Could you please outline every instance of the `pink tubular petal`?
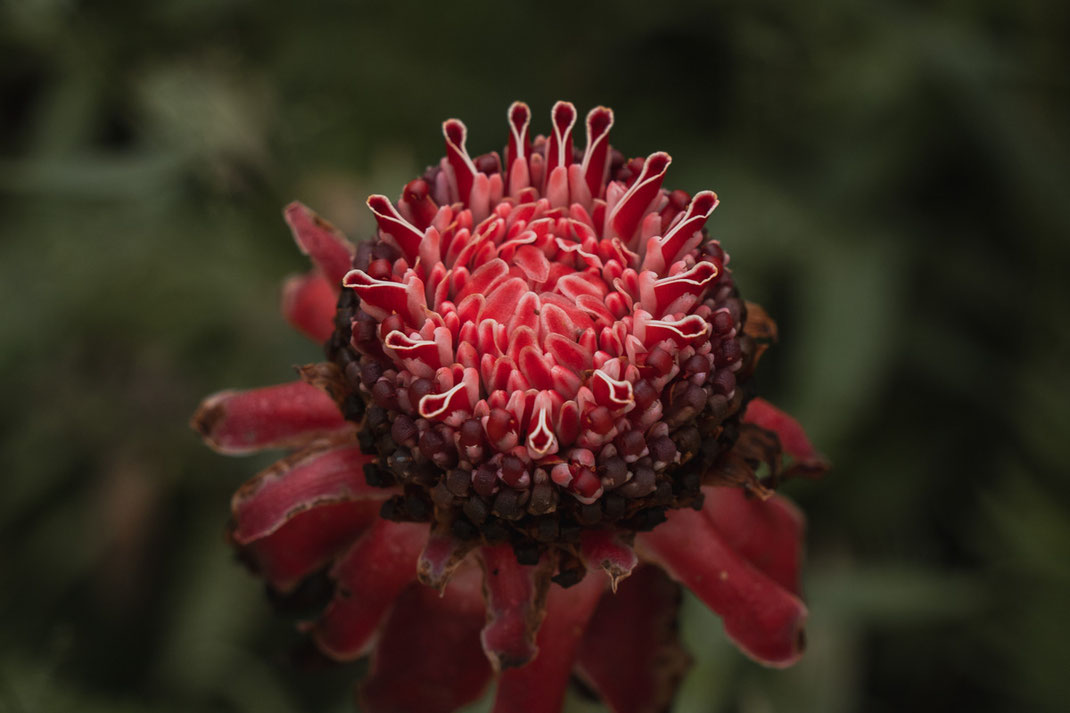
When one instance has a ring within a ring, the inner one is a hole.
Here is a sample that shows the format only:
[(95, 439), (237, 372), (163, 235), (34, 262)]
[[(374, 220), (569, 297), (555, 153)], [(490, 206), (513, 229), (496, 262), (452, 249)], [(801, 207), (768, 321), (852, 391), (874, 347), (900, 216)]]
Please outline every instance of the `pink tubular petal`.
[(510, 333), (522, 327), (529, 329), (533, 331), (538, 328), (539, 312), (541, 306), (541, 302), (537, 294), (531, 292), (527, 292), (521, 298), (515, 312), (508, 322), (508, 329)]
[[(554, 240), (556, 247), (560, 250), (567, 253), (574, 253), (582, 258), (587, 264), (598, 268), (602, 267), (602, 260), (595, 254), (585, 251), (582, 244), (577, 242), (566, 241), (557, 236)], [(570, 273), (573, 271), (564, 266), (561, 267), (566, 273)]]
[(472, 367), (466, 367), (459, 382), (442, 394), (429, 394), (420, 399), (417, 410), (420, 416), (427, 419), (444, 421), (456, 427), (470, 414), (479, 396), (479, 371)]
[(765, 500), (749, 495), (740, 487), (705, 487), (704, 513), (729, 546), (744, 557), (754, 566), (793, 594), (799, 594), (799, 581), (805, 520), (800, 510), (784, 497), (776, 494)]
[(544, 340), (554, 333), (572, 340), (577, 330), (575, 323), (570, 319), (568, 313), (557, 305), (549, 302), (543, 305), (539, 316), (540, 334)]
[(569, 204), (570, 196), (569, 189), (568, 168), (565, 166), (558, 166), (551, 171), (547, 180), (544, 192), (545, 197), (553, 208), (564, 208)]
[[(493, 712), (498, 713), (560, 713), (581, 636), (605, 588), (605, 582), (601, 578), (588, 576), (567, 590), (553, 584), (547, 598), (546, 618), (538, 635), (538, 655), (526, 666), (505, 671), (500, 677)], [(625, 627), (630, 626), (629, 622), (618, 624)]]
[(447, 158), (455, 174), (459, 199), (464, 205), (468, 204), (477, 171), (466, 150), (465, 144), (467, 135), (467, 130), (464, 124), (456, 119), (450, 119), (443, 123), (443, 132), (446, 142)]
[(824, 472), (828, 466), (828, 460), (813, 447), (801, 425), (793, 417), (761, 398), (754, 398), (749, 403), (742, 420), (776, 433), (784, 450), (796, 460), (796, 467), (806, 472), (817, 474)]
[(679, 587), (655, 567), (642, 566), (614, 593), (604, 594), (586, 628), (577, 656), (577, 669), (581, 677), (598, 692), (612, 713), (652, 713), (668, 710), (677, 687), (690, 663), (689, 658), (680, 645), (676, 633), (676, 615), (680, 594)]
[(490, 199), (491, 187), (490, 180), (487, 175), (481, 172), (477, 172), (474, 177), (472, 189), (469, 193), (468, 205), (473, 217), (473, 221), (478, 224), (484, 220), (490, 213)]
[(284, 212), (285, 219), (290, 228), (299, 247), (322, 272), (333, 288), (337, 291), (346, 272), (350, 269), (354, 248), (340, 231), (299, 202), (293, 202), (287, 206)]
[(276, 463), (245, 483), (232, 497), (232, 510), (236, 525), (231, 537), (240, 545), (271, 535), (296, 514), (325, 503), (348, 501), (382, 500), (390, 495), (387, 490), (370, 486), (366, 483), (362, 468), (373, 461), (373, 457), (362, 453), (359, 446), (354, 444), (323, 451), (307, 451), (296, 454)]
[(459, 383), (447, 391), (441, 394), (429, 394), (421, 398), (418, 408), (418, 412), (421, 417), (434, 420), (444, 420), (452, 414), (458, 412), (469, 412), (473, 404), (469, 402), (466, 389), (464, 383)]
[(541, 351), (535, 346), (527, 346), (519, 351), (517, 363), (522, 373), (530, 385), (534, 388), (542, 390), (553, 388), (554, 383), (550, 368), (543, 360)]
[(531, 116), (529, 107), (524, 102), (516, 101), (510, 105), (507, 113), (510, 129), (509, 141), (506, 151), (506, 162), (503, 170), (510, 171), (514, 162), (517, 158), (526, 159), (530, 151), (529, 129)]
[(270, 448), (294, 447), (306, 444), (314, 440), (349, 430), (351, 426), (343, 417), (333, 399), (323, 391), (303, 382), (296, 382), (245, 391), (224, 391), (205, 398), (191, 419), (191, 425), (213, 449), (226, 454), (244, 454)]
[[(577, 306), (585, 311), (599, 327), (607, 327), (612, 325), (616, 320), (614, 315), (606, 305), (606, 298), (600, 298), (592, 295), (582, 294), (577, 296), (576, 300)], [(612, 293), (620, 297), (619, 293)]]
[(505, 390), (509, 378), (516, 368), (511, 358), (505, 357), (496, 360), (490, 354), (484, 354), (481, 363), (481, 374), (487, 391)]
[(501, 324), (505, 324), (514, 313), (522, 296), (528, 292), (528, 285), (523, 278), (513, 277), (501, 283), (487, 296), (485, 304), (479, 316), (480, 321), (491, 319)]
[(444, 366), (439, 357), (439, 350), (435, 341), (412, 338), (397, 330), (392, 330), (383, 342), (385, 347), (395, 352), (403, 358), (418, 360), (430, 367), (431, 371)]
[(452, 347), (452, 337), (447, 327), (439, 327), (434, 330), (433, 339), (428, 340), (410, 337), (398, 330), (392, 330), (383, 341), (383, 346), (396, 356), (415, 375), (429, 379), (437, 369), (454, 364), (455, 353)]
[(622, 541), (614, 533), (604, 530), (586, 530), (581, 535), (581, 552), (590, 567), (599, 566), (606, 572), (609, 577), (612, 590), (616, 592), (621, 581), (629, 576), (638, 563), (638, 559), (633, 549)]
[(718, 266), (712, 262), (703, 260), (697, 263), (690, 269), (649, 283), (645, 278), (650, 273), (644, 272), (640, 279), (640, 290), (644, 291), (648, 284), (653, 295), (654, 314), (662, 315), (668, 312), (684, 311), (677, 300), (686, 295), (691, 295), (697, 300), (712, 283), (716, 280), (720, 273)]
[(745, 654), (766, 665), (784, 667), (793, 664), (801, 655), (804, 644), (803, 629), (807, 615), (807, 608), (798, 598), (750, 564), (729, 546), (703, 513), (688, 509), (670, 511), (667, 520), (649, 532), (639, 533), (635, 543), (648, 560), (658, 563), (672, 577), (691, 589), (704, 603), (721, 616), (727, 634)]
[(545, 160), (543, 154), (537, 151), (533, 151), (529, 157), (528, 163), (529, 169), (529, 179), (530, 185), (518, 192), (516, 198), (520, 204), (529, 203), (533, 203), (538, 200), (540, 193), (535, 187), (544, 185), (545, 173)]
[(661, 274), (676, 260), (697, 243), (694, 239), (695, 233), (700, 231), (718, 204), (718, 197), (711, 191), (703, 191), (695, 195), (682, 218), (660, 238), (651, 239), (643, 267)]
[(544, 252), (530, 245), (523, 245), (518, 248), (514, 258), (515, 262), (524, 272), (528, 279), (535, 283), (545, 282), (549, 278), (550, 264)]
[(511, 545), (484, 546), (480, 551), (484, 574), (484, 595), (486, 602), (487, 621), (481, 633), (482, 645), (495, 670), (524, 666), (536, 655), (535, 638), (545, 614), (546, 596), (549, 583), (549, 570), (545, 563), (535, 566), (519, 565)]
[(347, 273), (343, 279), (343, 285), (353, 289), (362, 300), (362, 309), (381, 321), (395, 312), (411, 327), (422, 327), (425, 321), (426, 299), (423, 286), (418, 278), (410, 276), (405, 283), (372, 278), (362, 270), (356, 269)]
[(314, 341), (321, 344), (327, 341), (334, 333), (334, 316), (338, 299), (337, 290), (318, 272), (311, 272), (304, 275), (291, 277), (284, 283), (282, 297), (282, 311), (285, 318), (292, 327)]
[(592, 198), (600, 198), (603, 192), (609, 163), (609, 133), (614, 121), (612, 109), (600, 106), (591, 110), (586, 117), (587, 144), (581, 168), (588, 189)]
[(565, 367), (578, 374), (592, 367), (592, 354), (584, 349), (574, 341), (562, 335), (554, 333), (547, 336), (545, 340), (546, 349), (555, 359), (558, 365)]
[(628, 243), (632, 240), (648, 208), (657, 195), (666, 172), (671, 162), (671, 157), (662, 151), (651, 155), (646, 159), (641, 174), (632, 186), (620, 199), (614, 207), (612, 212), (607, 218), (607, 223), (621, 240)]
[(477, 294), (486, 295), (509, 274), (509, 266), (505, 261), (497, 258), (482, 265), (468, 276), (466, 284), (456, 295), (455, 299), (458, 303), (471, 295)]
[(578, 392), (582, 385), (581, 377), (575, 372), (566, 367), (555, 364), (551, 369), (551, 374), (553, 381), (553, 390), (563, 398), (568, 399), (573, 398)]
[(531, 180), (529, 168), (529, 164), (527, 160), (514, 160), (508, 173), (509, 195), (513, 198), (518, 200), (526, 193), (534, 193), (534, 189), (530, 186)]
[(380, 195), (370, 195), (365, 203), (375, 216), (379, 228), (401, 251), (410, 265), (415, 264), (416, 260), (420, 253), (420, 246), (423, 239), (423, 232), (405, 220), (386, 196)]
[(614, 379), (600, 369), (594, 372), (589, 382), (589, 386), (597, 402), (613, 411), (629, 410), (634, 404), (634, 395), (631, 383), (626, 381)]
[(535, 461), (558, 451), (558, 445), (553, 427), (552, 412), (552, 401), (547, 391), (541, 391), (535, 399), (535, 404), (529, 426), (529, 431), (526, 443), (529, 454)]
[(606, 290), (601, 280), (593, 279), (587, 274), (576, 273), (564, 276), (557, 282), (557, 291), (573, 302), (581, 295), (588, 295), (598, 297), (604, 297)]
[(419, 244), (418, 261), (424, 265), (427, 269), (432, 270), (436, 267), (440, 267), (444, 276), (445, 272), (445, 266), (441, 264), (441, 234), (433, 227), (429, 227), (425, 231)]
[[(584, 177), (581, 165), (577, 163), (569, 166), (567, 171), (569, 192), (570, 212), (573, 212), (572, 205), (581, 210), (584, 206), (592, 205), (592, 198)], [(573, 223), (573, 232), (579, 240), (584, 240), (590, 232), (585, 223)]]
[(381, 635), (371, 664), (369, 677), (361, 684), (359, 691), (360, 710), (370, 713), (449, 713), (479, 698), (491, 677), (491, 669), (480, 647), (479, 629), (483, 618), (483, 603), (480, 596), (478, 570), (472, 568), (457, 575), (441, 596), (433, 589), (417, 584), (410, 585), (399, 597)]
[(416, 560), (421, 547), (427, 536), (427, 526), (422, 524), (398, 523), (378, 519), (334, 566), (331, 575), (336, 582), (336, 591), (333, 599), (313, 630), (313, 636), (319, 648), (328, 656), (339, 661), (352, 660), (366, 653), (378, 626), (402, 590), (416, 578)]
[(556, 167), (568, 167), (572, 162), (572, 145), (571, 132), (577, 118), (577, 113), (574, 105), (569, 102), (557, 101), (552, 108), (552, 118), (553, 130), (550, 136), (547, 149), (545, 171), (546, 183), (549, 184), (551, 175)]
[(701, 317), (695, 314), (691, 314), (679, 320), (651, 320), (645, 323), (645, 334), (642, 340), (645, 346), (651, 347), (665, 340), (670, 340), (680, 347), (686, 346), (695, 340), (703, 338), (710, 330), (709, 324)]
[[(559, 308), (564, 312), (571, 324), (577, 331), (591, 327), (593, 323), (587, 312), (577, 306), (573, 300), (564, 296), (565, 295), (544, 292), (540, 295), (544, 305), (552, 304)], [(581, 278), (577, 282), (586, 285), (591, 285), (588, 280)], [(573, 286), (580, 290), (584, 289), (577, 284)], [(575, 333), (570, 336), (577, 336)]]
[(515, 361), (519, 360), (521, 351), (527, 348), (534, 348), (537, 344), (536, 336), (534, 331), (527, 327), (519, 327), (509, 334), (508, 339), (507, 355)]

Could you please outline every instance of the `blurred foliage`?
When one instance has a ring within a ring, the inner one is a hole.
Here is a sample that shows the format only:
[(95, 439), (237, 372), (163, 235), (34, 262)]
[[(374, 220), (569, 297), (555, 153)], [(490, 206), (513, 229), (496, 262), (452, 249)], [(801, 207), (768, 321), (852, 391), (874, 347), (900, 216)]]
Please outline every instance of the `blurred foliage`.
[[(1066, 710), (1070, 692), (1064, 644), (1070, 639), (1070, 502), (1063, 451), (1070, 428), (1070, 292), (1064, 274), (1070, 259), (1070, 79), (1070, 10), (1054, 1), (752, 3), (472, 4), (451, 5), (229, 0), (0, 0), (0, 258), (3, 492), (0, 507), (0, 711), (346, 711), (362, 665), (301, 672), (288, 654), (301, 638), (271, 613), (258, 584), (233, 562), (222, 538), (230, 490), (271, 458), (223, 459), (205, 450), (185, 424), (201, 395), (227, 386), (246, 387), (289, 379), (288, 365), (316, 359), (318, 350), (290, 333), (276, 311), (279, 280), (304, 266), (279, 217), (280, 206), (297, 196), (357, 237), (369, 233), (364, 195), (399, 190), (403, 179), (442, 154), (439, 122), (450, 115), (465, 119), (476, 154), (505, 143), (504, 107), (521, 97), (543, 118), (557, 97), (615, 108), (614, 144), (635, 156), (663, 148), (673, 154), (672, 186), (717, 189), (724, 202), (709, 226), (728, 248), (743, 291), (778, 317), (783, 339), (763, 364), (764, 391), (798, 415), (837, 466), (828, 479), (786, 486), (810, 516), (810, 652), (799, 667), (766, 672), (728, 646), (717, 618), (687, 599), (681, 629), (696, 659), (676, 711)], [(571, 711), (597, 709), (574, 696)]]

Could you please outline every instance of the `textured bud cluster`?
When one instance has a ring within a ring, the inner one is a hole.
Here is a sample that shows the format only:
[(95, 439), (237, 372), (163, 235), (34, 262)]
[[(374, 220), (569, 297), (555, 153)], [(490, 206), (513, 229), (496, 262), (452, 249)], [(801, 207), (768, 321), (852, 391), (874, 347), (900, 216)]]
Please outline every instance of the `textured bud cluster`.
[(526, 560), (538, 556), (531, 544), (575, 540), (577, 528), (610, 521), (628, 529), (647, 529), (661, 520), (665, 508), (695, 503), (703, 474), (721, 449), (732, 443), (755, 343), (742, 333), (745, 315), (719, 243), (707, 239), (703, 226), (719, 201), (709, 190), (693, 196), (660, 187), (671, 160), (664, 152), (628, 162), (608, 145), (613, 113), (602, 106), (588, 113), (586, 150), (573, 148), (574, 106), (561, 101), (552, 109), (553, 134), (529, 141), (530, 111), (520, 102), (509, 108), (510, 135), (504, 166), (495, 152), (471, 159), (465, 149), (466, 129), (457, 119), (443, 124), (448, 156), (405, 188), (397, 204), (378, 194), (367, 201), (379, 224), (378, 240), (360, 245), (350, 272), (331, 356), (369, 405), (362, 438), (378, 452), (385, 472), (371, 476), (385, 485), (398, 481), (407, 488), (385, 511), (399, 520), (436, 520), (461, 538), (511, 539)]
[(614, 114), (601, 106), (586, 115), (586, 148), (573, 147), (574, 106), (556, 103), (550, 136), (529, 138), (530, 111), (522, 102), (510, 106), (504, 162), (496, 152), (470, 158), (463, 123), (444, 122), (447, 156), (405, 187), (398, 202), (376, 194), (367, 200), (380, 228), (374, 239), (355, 245), (298, 202), (287, 208), (286, 218), (314, 270), (286, 282), (282, 310), (291, 324), (326, 347), (328, 362), (302, 367), (295, 383), (214, 394), (201, 403), (192, 424), (213, 448), (234, 455), (277, 447), (294, 450), (235, 492), (230, 536), (246, 562), (265, 579), (276, 605), (305, 613), (301, 625), (324, 655), (343, 662), (373, 653), (368, 675), (360, 688), (361, 709), (374, 713), (448, 713), (475, 700), (496, 679), (494, 713), (558, 713), (571, 677), (579, 676), (615, 713), (666, 710), (689, 659), (678, 642), (675, 620), (682, 583), (722, 618), (727, 635), (749, 656), (770, 666), (789, 666), (802, 654), (806, 607), (798, 596), (803, 515), (771, 489), (783, 475), (819, 473), (826, 466), (794, 419), (751, 393), (753, 368), (777, 331), (760, 307), (740, 300), (724, 252), (703, 227), (719, 201), (711, 191), (690, 195), (661, 188), (671, 158), (662, 152), (627, 161), (607, 143)]

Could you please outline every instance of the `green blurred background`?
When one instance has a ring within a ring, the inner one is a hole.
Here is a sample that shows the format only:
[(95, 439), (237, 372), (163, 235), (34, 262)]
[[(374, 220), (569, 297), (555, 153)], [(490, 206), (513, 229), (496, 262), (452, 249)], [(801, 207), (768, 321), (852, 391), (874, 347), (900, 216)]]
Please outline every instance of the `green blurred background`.
[[(709, 227), (731, 253), (739, 285), (779, 320), (783, 342), (763, 360), (764, 393), (796, 413), (836, 466), (826, 480), (785, 486), (809, 514), (810, 649), (802, 664), (786, 672), (763, 671), (726, 644), (718, 620), (689, 598), (681, 625), (697, 662), (677, 702), (676, 711), (1063, 711), (1070, 695), (1070, 512), (1064, 450), (1070, 433), (1070, 292), (1064, 280), (1070, 261), (1070, 12), (1059, 2), (770, 2), (569, 4), (288, 2), (280, 0), (0, 0), (0, 364), (2, 368), (0, 531), (0, 711), (347, 711), (361, 665), (305, 671), (288, 653), (301, 639), (270, 610), (259, 583), (236, 564), (222, 537), (230, 491), (271, 458), (225, 459), (207, 451), (186, 424), (206, 392), (289, 380), (291, 365), (317, 359), (319, 350), (291, 333), (277, 313), (279, 280), (305, 267), (281, 219), (281, 205), (298, 197), (358, 238), (372, 229), (362, 201), (371, 192), (397, 193), (405, 180), (442, 154), (440, 121), (454, 115), (467, 121), (473, 154), (503, 146), (506, 108), (514, 98), (528, 101), (543, 132), (555, 98), (616, 109), (613, 143), (631, 156), (666, 149), (675, 159), (667, 186), (717, 190), (723, 201)], [(574, 695), (570, 711), (598, 710)]]

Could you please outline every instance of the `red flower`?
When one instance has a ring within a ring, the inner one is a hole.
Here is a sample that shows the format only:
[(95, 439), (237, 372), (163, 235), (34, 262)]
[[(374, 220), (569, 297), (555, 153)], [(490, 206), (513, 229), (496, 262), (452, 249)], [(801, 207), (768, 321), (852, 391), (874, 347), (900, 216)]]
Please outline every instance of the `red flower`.
[[(304, 367), (297, 383), (211, 396), (194, 416), (194, 425), (215, 449), (231, 454), (276, 447), (300, 448), (238, 490), (233, 500), (233, 541), (279, 596), (297, 596), (325, 573), (332, 596), (303, 626), (326, 655), (341, 661), (372, 653), (371, 673), (359, 691), (368, 711), (449, 711), (473, 700), (497, 676), (496, 711), (558, 711), (571, 673), (579, 674), (618, 713), (665, 709), (688, 662), (674, 635), (680, 582), (721, 616), (727, 633), (750, 657), (772, 666), (791, 665), (801, 653), (806, 609), (797, 595), (803, 519), (795, 507), (769, 490), (785, 472), (814, 473), (825, 466), (795, 421), (751, 394), (751, 374), (776, 328), (760, 308), (740, 300), (720, 244), (707, 238), (704, 225), (719, 201), (715, 194), (663, 190), (661, 184), (671, 160), (664, 152), (627, 161), (607, 143), (614, 114), (601, 106), (587, 114), (585, 151), (572, 147), (576, 108), (563, 101), (553, 107), (551, 136), (529, 139), (529, 109), (520, 102), (511, 106), (504, 165), (496, 152), (470, 158), (461, 121), (444, 122), (447, 157), (406, 186), (397, 203), (377, 194), (366, 201), (379, 222), (378, 238), (353, 247), (338, 231), (295, 202), (285, 216), (316, 270), (287, 283), (282, 307), (291, 324), (327, 346), (328, 362)], [(793, 459), (784, 471), (781, 448)]]

